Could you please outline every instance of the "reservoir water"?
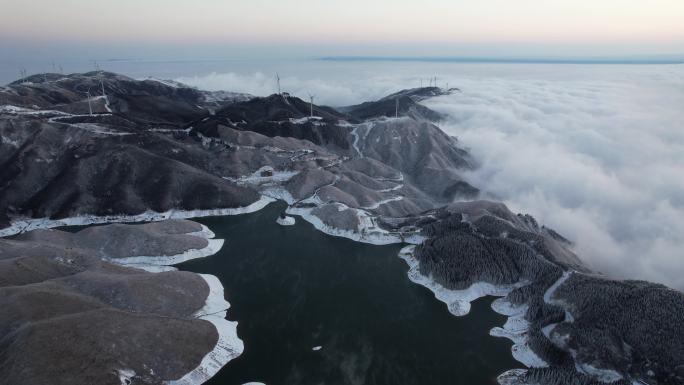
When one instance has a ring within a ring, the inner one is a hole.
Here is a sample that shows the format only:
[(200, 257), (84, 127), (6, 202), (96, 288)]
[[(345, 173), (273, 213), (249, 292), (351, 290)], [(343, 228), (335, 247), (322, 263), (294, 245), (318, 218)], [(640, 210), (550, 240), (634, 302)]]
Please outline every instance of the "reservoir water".
[(228, 363), (207, 385), (235, 385), (257, 380), (268, 385), (297, 384), (438, 385), (442, 384), (483, 385), (496, 384), (496, 376), (509, 369), (523, 367), (512, 358), (510, 341), (488, 335), (490, 328), (503, 325), (506, 319), (490, 310), (491, 297), (474, 302), (469, 316), (457, 318), (425, 288), (410, 282), (406, 274), (408, 267), (397, 255), (401, 245), (373, 246), (323, 234), (298, 217), (295, 226), (280, 226), (274, 221), (286, 206), (279, 201), (254, 214), (197, 219), (226, 241), (222, 250), (211, 257), (190, 261), (178, 266), (181, 270), (217, 275), (225, 288), (225, 295), (231, 306), (227, 318), (238, 322), (238, 335), (244, 341), (245, 349), (243, 355)]

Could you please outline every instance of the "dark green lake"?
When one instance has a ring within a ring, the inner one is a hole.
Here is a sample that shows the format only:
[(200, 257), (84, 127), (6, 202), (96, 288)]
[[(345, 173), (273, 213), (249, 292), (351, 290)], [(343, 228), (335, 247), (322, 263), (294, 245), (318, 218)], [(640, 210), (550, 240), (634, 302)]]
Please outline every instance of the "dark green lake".
[[(190, 261), (178, 266), (182, 270), (216, 275), (224, 285), (226, 298), (231, 304), (227, 319), (238, 321), (238, 335), (244, 341), (245, 349), (243, 355), (228, 363), (207, 385), (234, 385), (256, 380), (270, 385), (289, 384), (465, 385), (496, 384), (496, 376), (511, 368), (522, 367), (510, 356), (511, 342), (487, 335), (491, 327), (503, 325), (506, 318), (490, 310), (491, 297), (475, 301), (468, 317), (454, 317), (448, 312), (445, 304), (436, 300), (430, 290), (408, 281), (406, 263), (397, 256), (401, 246), (373, 246), (323, 234), (298, 217), (295, 226), (284, 227), (276, 224), (275, 219), (287, 207), (279, 201), (256, 213), (237, 216), (198, 219), (226, 241), (222, 250), (211, 257)], [(318, 352), (311, 349), (316, 346), (323, 346)]]

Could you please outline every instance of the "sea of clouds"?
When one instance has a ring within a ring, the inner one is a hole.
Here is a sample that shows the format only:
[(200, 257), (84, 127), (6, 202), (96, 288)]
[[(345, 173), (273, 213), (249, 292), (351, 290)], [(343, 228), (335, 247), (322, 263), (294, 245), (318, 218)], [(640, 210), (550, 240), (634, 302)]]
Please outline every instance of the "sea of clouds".
[[(428, 106), (449, 116), (439, 127), (457, 137), (472, 153), (479, 164), (478, 169), (466, 176), (477, 186), (506, 202), (513, 210), (528, 213), (574, 242), (577, 253), (591, 267), (610, 276), (651, 280), (684, 290), (684, 65), (557, 65), (382, 63), (332, 63), (327, 71), (313, 66), (280, 76), (283, 89), (300, 96), (315, 94), (317, 102), (334, 106), (347, 105), (378, 98), (402, 88), (419, 86), (421, 77), (425, 86), (429, 76), (437, 75), (440, 86), (459, 87), (461, 92), (423, 102)], [(219, 73), (176, 79), (204, 89), (240, 91), (260, 95), (273, 93), (275, 81), (271, 73)]]

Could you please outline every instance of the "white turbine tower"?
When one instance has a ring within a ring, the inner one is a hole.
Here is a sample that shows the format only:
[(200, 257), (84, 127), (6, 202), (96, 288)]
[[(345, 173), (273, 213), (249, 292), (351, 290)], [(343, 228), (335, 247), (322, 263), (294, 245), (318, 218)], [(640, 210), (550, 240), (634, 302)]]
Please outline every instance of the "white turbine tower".
[(87, 92), (86, 90), (86, 94), (89, 108), (89, 115), (91, 116), (93, 115), (92, 110), (91, 102), (90, 97), (90, 90), (89, 88)]
[(109, 101), (106, 93), (104, 84), (102, 78), (100, 78), (100, 82), (101, 86), (102, 94), (104, 101), (104, 105), (105, 109), (109, 112), (111, 112), (111, 109), (109, 105)]
[(281, 91), (280, 78), (278, 73), (276, 73), (276, 79), (277, 83), (278, 95), (280, 95), (282, 94)]
[(309, 94), (310, 102), (310, 117), (313, 118), (313, 107), (315, 95), (311, 94)]

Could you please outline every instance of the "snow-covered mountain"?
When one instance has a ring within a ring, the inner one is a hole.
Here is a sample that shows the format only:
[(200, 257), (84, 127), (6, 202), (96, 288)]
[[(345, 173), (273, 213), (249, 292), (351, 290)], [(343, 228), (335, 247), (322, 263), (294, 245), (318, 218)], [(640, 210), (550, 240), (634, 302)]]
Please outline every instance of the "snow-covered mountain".
[[(0, 317), (0, 334), (7, 352), (0, 360), (0, 378), (18, 379), (25, 369), (35, 374), (24, 383), (42, 383), (56, 375), (50, 368), (71, 372), (58, 383), (70, 383), (82, 373), (92, 383), (109, 383), (114, 370), (124, 384), (131, 371), (140, 374), (145, 368), (120, 365), (121, 356), (149, 357), (159, 341), (145, 337), (136, 346), (123, 345), (106, 353), (86, 372), (74, 372), (72, 356), (89, 357), (96, 354), (75, 337), (52, 349), (41, 349), (42, 360), (28, 360), (42, 339), (57, 338), (73, 331), (61, 316), (75, 308), (95, 311), (69, 313), (76, 323), (99, 324), (99, 330), (77, 329), (94, 344), (109, 343), (122, 323), (129, 325), (126, 336), (134, 339), (152, 330), (174, 332), (184, 344), (165, 343), (159, 365), (142, 376), (143, 383), (162, 383), (202, 368), (202, 357), (218, 357), (218, 368), (241, 351), (241, 345), (216, 353), (228, 325), (194, 322), (193, 314), (211, 303), (212, 283), (195, 274), (174, 272), (151, 274), (130, 266), (161, 272), (172, 261), (217, 251), (208, 231), (194, 222), (170, 221), (141, 226), (110, 225), (73, 234), (43, 230), (61, 225), (162, 220), (207, 215), (225, 215), (259, 210), (275, 198), (288, 202), (287, 214), (298, 216), (329, 234), (377, 244), (411, 243), (401, 254), (410, 265), (410, 279), (433, 290), (455, 316), (467, 313), (472, 300), (485, 295), (505, 296), (495, 303), (495, 310), (509, 316), (509, 323), (491, 333), (514, 340), (513, 355), (529, 369), (507, 372), (498, 380), (503, 384), (594, 384), (602, 382), (680, 384), (684, 375), (681, 323), (684, 312), (684, 294), (647, 282), (614, 281), (591, 272), (573, 252), (570, 241), (526, 215), (514, 214), (501, 203), (482, 200), (486, 195), (464, 177), (477, 163), (458, 141), (438, 129), (439, 114), (420, 104), (423, 99), (459, 90), (428, 87), (401, 91), (376, 101), (337, 109), (312, 104), (287, 94), (258, 97), (227, 92), (204, 92), (178, 83), (153, 79), (137, 80), (104, 71), (70, 75), (46, 74), (24, 78), (0, 89), (0, 236), (24, 234), (0, 240), (0, 304), (11, 311)], [(116, 309), (138, 308), (141, 316), (130, 321)], [(158, 310), (148, 303), (150, 294), (168, 306)], [(125, 298), (102, 294), (135, 287)], [(187, 299), (169, 294), (175, 290), (190, 293)], [(159, 315), (172, 319), (160, 325)], [(38, 363), (47, 361), (56, 363), (49, 368)], [(43, 327), (25, 326), (41, 320)], [(169, 361), (184, 363), (171, 368)]]

